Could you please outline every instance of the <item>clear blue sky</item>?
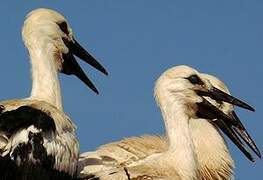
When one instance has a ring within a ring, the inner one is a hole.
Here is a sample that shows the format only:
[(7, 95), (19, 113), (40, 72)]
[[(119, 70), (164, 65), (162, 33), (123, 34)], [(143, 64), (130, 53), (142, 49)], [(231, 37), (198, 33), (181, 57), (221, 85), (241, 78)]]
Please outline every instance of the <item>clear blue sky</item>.
[[(155, 104), (153, 97), (154, 82), (163, 71), (175, 65), (186, 64), (196, 68), (200, 71), (216, 75), (228, 85), (233, 95), (241, 98), (253, 105), (257, 111), (253, 113), (238, 109), (238, 114), (257, 143), (259, 148), (263, 151), (263, 136), (262, 132), (263, 120), (263, 107), (262, 103), (263, 95), (263, 1), (231, 1), (223, 0), (219, 1), (209, 0), (205, 1), (143, 0), (134, 0), (130, 1), (120, 0), (111, 1), (107, 0), (67, 1), (28, 1), (2, 1), (0, 8), (0, 40), (1, 64), (0, 68), (1, 86), (0, 99), (26, 97), (30, 92), (31, 85), (30, 74), (30, 66), (27, 53), (23, 45), (20, 32), (26, 13), (35, 8), (46, 7), (58, 10), (66, 16), (74, 31), (76, 37), (108, 70), (110, 74), (107, 78), (85, 64), (81, 64), (100, 90), (101, 94), (97, 96), (79, 81), (75, 77), (61, 76), (65, 112), (74, 120), (78, 127), (78, 134), (82, 151), (93, 150), (99, 145), (126, 137), (135, 135), (164, 133), (163, 125), (159, 110)], [(251, 179), (256, 180), (263, 179), (262, 159), (254, 164), (248, 161), (236, 147), (229, 143), (232, 154), (236, 164), (236, 179), (241, 180)]]

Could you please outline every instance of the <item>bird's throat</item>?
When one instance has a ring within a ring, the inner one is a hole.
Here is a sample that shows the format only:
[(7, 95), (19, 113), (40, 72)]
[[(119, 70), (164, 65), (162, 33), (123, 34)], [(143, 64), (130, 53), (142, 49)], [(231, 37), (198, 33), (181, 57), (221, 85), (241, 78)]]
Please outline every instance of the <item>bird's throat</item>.
[(189, 125), (189, 118), (183, 110), (186, 108), (179, 104), (171, 101), (172, 102), (166, 102), (161, 108), (164, 120), (167, 133), (167, 136), (169, 140), (169, 147), (166, 154), (168, 158), (173, 158), (173, 162), (178, 163), (179, 170), (179, 174), (186, 179), (191, 179), (197, 176), (198, 168), (197, 158), (195, 153), (194, 144), (192, 138), (191, 131)]
[(51, 48), (46, 48), (45, 50), (39, 49), (29, 50), (31, 60), (32, 70), (32, 89), (30, 99), (40, 100), (45, 101), (57, 107), (58, 109), (62, 110), (62, 103), (60, 86), (56, 64), (57, 59), (55, 59), (54, 53)]

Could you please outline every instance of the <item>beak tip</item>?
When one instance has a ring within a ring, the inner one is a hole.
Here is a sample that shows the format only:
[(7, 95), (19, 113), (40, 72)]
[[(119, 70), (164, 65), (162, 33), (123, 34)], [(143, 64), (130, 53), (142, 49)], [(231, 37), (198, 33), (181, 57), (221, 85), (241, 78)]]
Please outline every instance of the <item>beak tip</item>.
[(105, 74), (107, 77), (109, 75), (107, 71), (105, 70), (107, 69), (104, 69), (103, 74)]
[(255, 161), (255, 159), (251, 156), (253, 155), (248, 154), (250, 155), (246, 157), (250, 160), (250, 161), (254, 163)]
[(257, 155), (261, 160), (262, 158), (262, 154), (261, 156), (260, 150), (257, 154)]
[(99, 91), (96, 89), (91, 89), (98, 95), (99, 95)]
[(250, 111), (255, 112), (255, 108), (253, 108), (253, 107), (249, 105), (244, 105), (246, 106), (242, 107)]
[(250, 111), (255, 112), (255, 109), (251, 106), (246, 104), (247, 105), (245, 105), (242, 107)]

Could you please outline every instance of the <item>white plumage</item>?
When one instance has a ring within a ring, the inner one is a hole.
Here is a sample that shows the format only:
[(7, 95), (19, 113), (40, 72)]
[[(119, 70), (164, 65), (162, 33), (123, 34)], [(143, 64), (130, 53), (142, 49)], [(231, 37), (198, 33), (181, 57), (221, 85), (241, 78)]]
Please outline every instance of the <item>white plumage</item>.
[(36, 9), (28, 14), (24, 23), (22, 34), (25, 45), (28, 50), (32, 67), (32, 87), (31, 94), (28, 98), (24, 99), (9, 100), (0, 102), (1, 107), (0, 114), (0, 180), (17, 180), (54, 179), (58, 180), (75, 179), (79, 154), (79, 145), (75, 133), (75, 125), (71, 120), (63, 111), (62, 101), (59, 81), (58, 76), (59, 72), (69, 75), (74, 74), (95, 92), (98, 93), (98, 91), (82, 70), (73, 55), (76, 55), (103, 73), (107, 74), (106, 70), (86, 51), (82, 47), (74, 38), (71, 28), (64, 17), (55, 11), (48, 9)]
[[(216, 78), (210, 75), (202, 74), (191, 68), (186, 66), (179, 66), (170, 69), (163, 73), (156, 83), (155, 90), (155, 98), (161, 110), (165, 124), (167, 136), (145, 136), (128, 138), (121, 141), (104, 145), (93, 152), (83, 153), (80, 158), (79, 167), (80, 177), (85, 179), (96, 179), (96, 177), (103, 180), (111, 179), (120, 180), (162, 179), (169, 180), (181, 179), (185, 180), (190, 179), (219, 179), (230, 179), (233, 173), (234, 163), (229, 153), (227, 146), (219, 129), (232, 129), (230, 125), (222, 128), (217, 126), (217, 121), (224, 122), (232, 120), (236, 122), (239, 121), (227, 116), (233, 112), (233, 105), (227, 103), (222, 100), (227, 101), (225, 97), (232, 99), (232, 103), (248, 109), (252, 109), (248, 105), (232, 97), (222, 93), (217, 97), (211, 95), (216, 88), (229, 94), (229, 92), (224, 84)], [(219, 118), (203, 118), (200, 112), (200, 108), (209, 108), (208, 112), (215, 113), (213, 115)], [(198, 91), (207, 92), (207, 96), (198, 95)], [(199, 105), (207, 101), (212, 104), (204, 106)], [(218, 112), (212, 112), (216, 109), (221, 110)], [(240, 149), (247, 155), (245, 149)], [(219, 119), (225, 118), (224, 121)], [(255, 147), (255, 151), (259, 152)]]
[(25, 45), (28, 49), (32, 67), (32, 90), (29, 98), (17, 100), (9, 100), (0, 102), (0, 180), (61, 179), (76, 179), (77, 174), (81, 179), (131, 179), (135, 180), (146, 179), (163, 179), (167, 180), (180, 179), (184, 180), (197, 179), (229, 179), (233, 172), (234, 165), (226, 144), (219, 130), (220, 129), (228, 136), (249, 159), (254, 160), (236, 133), (239, 134), (252, 150), (260, 157), (260, 152), (233, 111), (233, 104), (253, 111), (253, 108), (241, 101), (231, 96), (224, 84), (213, 76), (202, 74), (187, 66), (180, 66), (169, 69), (156, 81), (155, 92), (155, 98), (161, 110), (167, 132), (166, 137), (156, 136), (146, 136), (130, 138), (102, 146), (97, 151), (85, 153), (79, 159), (79, 146), (75, 134), (75, 126), (68, 116), (63, 112), (63, 107), (58, 76), (59, 72), (69, 75), (75, 75), (94, 91), (98, 93), (97, 89), (85, 74), (78, 64), (74, 56), (75, 55), (107, 75), (107, 71), (86, 51), (80, 45), (73, 36), (72, 30), (66, 20), (61, 14), (49, 9), (38, 9), (29, 13), (25, 21), (22, 32)]

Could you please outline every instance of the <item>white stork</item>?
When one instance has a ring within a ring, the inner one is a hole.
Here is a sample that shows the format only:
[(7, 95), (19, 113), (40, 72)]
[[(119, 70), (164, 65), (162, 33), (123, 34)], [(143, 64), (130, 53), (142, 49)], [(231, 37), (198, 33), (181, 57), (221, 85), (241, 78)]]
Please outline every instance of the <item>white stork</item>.
[(79, 154), (79, 145), (75, 133), (75, 126), (68, 116), (63, 112), (58, 74), (60, 72), (69, 75), (74, 74), (95, 92), (99, 93), (95, 87), (85, 74), (74, 57), (75, 55), (98, 70), (107, 75), (106, 71), (89, 53), (84, 50), (78, 42), (74, 39), (72, 30), (64, 17), (55, 11), (48, 9), (36, 9), (28, 14), (24, 23), (22, 34), (25, 45), (29, 52), (32, 68), (32, 89), (30, 97), (23, 99), (8, 100), (0, 102), (0, 179), (3, 180), (66, 180), (75, 179)]
[(212, 76), (200, 73), (190, 67), (184, 66), (178, 66), (165, 71), (156, 82), (155, 91), (155, 98), (161, 110), (165, 124), (167, 136), (148, 136), (134, 137), (104, 145), (93, 152), (83, 153), (80, 158), (79, 165), (79, 177), (84, 179), (119, 180), (141, 180), (145, 179), (154, 180), (198, 180), (202, 179), (207, 180), (225, 180), (230, 179), (233, 173), (234, 163), (230, 155), (225, 141), (219, 129), (226, 134), (249, 159), (253, 162), (253, 159), (246, 147), (236, 134), (239, 134), (252, 150), (261, 158), (261, 154), (255, 144), (234, 112), (233, 104), (246, 109), (254, 111), (252, 107), (230, 95), (225, 85), (219, 80)]

